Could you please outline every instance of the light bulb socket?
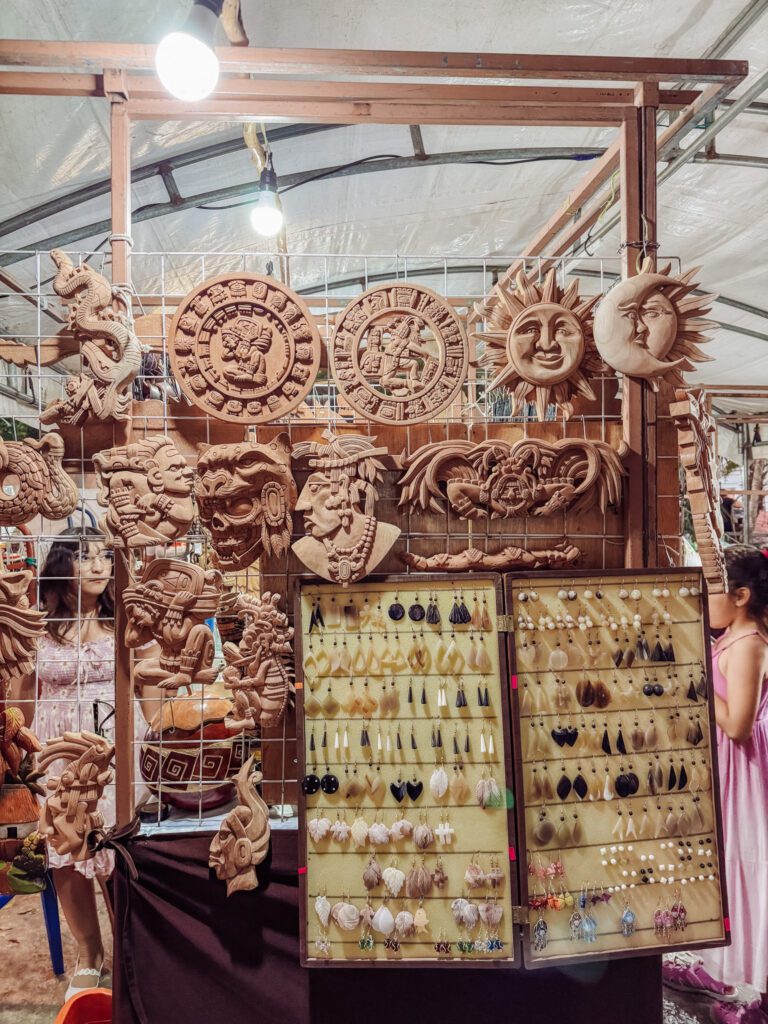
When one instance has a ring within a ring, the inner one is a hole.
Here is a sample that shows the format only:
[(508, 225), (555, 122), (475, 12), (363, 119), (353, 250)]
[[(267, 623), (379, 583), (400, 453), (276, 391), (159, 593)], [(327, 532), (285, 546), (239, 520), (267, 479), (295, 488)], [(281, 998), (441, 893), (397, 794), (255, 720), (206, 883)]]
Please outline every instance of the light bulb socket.
[(273, 159), (270, 151), (266, 157), (266, 161), (259, 178), (259, 193), (272, 192), (277, 194), (278, 190), (278, 183), (276, 174), (273, 165)]
[(184, 32), (198, 39), (213, 49), (216, 28), (223, 6), (223, 0), (195, 0), (183, 28)]

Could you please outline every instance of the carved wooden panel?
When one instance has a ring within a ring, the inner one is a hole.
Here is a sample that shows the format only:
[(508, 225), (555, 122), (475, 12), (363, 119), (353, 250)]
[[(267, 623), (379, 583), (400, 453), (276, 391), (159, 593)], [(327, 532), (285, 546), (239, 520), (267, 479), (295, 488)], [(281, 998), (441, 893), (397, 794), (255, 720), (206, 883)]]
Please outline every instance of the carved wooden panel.
[[(0, 574), (0, 698), (5, 697), (10, 680), (35, 672), (35, 653), (40, 639), (45, 631), (46, 613), (30, 608), (28, 593), (33, 576), (32, 571), (25, 570)], [(2, 773), (0, 773), (0, 785), (2, 782)]]
[(299, 406), (311, 389), (319, 368), (321, 349), (319, 332), (307, 307), (299, 296), (275, 279), (245, 272), (236, 275), (221, 275), (207, 280), (186, 297), (178, 307), (168, 338), (173, 372), (184, 393), (195, 405), (213, 417), (243, 424), (268, 422), (284, 416)]
[(78, 489), (63, 468), (64, 441), (57, 432), (49, 432), (38, 439), (26, 438), (22, 441), (6, 441), (0, 438), (0, 527), (15, 526), (27, 523), (39, 514), (54, 521), (64, 519), (78, 506)]

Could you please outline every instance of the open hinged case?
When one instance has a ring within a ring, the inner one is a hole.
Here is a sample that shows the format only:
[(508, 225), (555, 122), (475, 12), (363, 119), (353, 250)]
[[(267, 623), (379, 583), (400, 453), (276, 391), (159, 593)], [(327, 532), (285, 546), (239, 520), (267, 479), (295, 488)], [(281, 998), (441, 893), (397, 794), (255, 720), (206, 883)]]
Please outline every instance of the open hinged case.
[(303, 965), (444, 965), (500, 967), (520, 964), (513, 910), (517, 900), (506, 646), (499, 620), (502, 601), (500, 576), (481, 575), (455, 580), (441, 576), (389, 576), (343, 587), (310, 579), (301, 580), (295, 597), (298, 744), (303, 795), (300, 801), (301, 956)]
[(701, 573), (693, 568), (590, 573), (512, 575), (505, 577), (511, 659), (521, 902), (530, 906), (529, 928), (524, 929), (523, 956), (527, 967), (722, 945), (727, 938), (727, 914), (718, 793), (717, 759), (706, 611)]

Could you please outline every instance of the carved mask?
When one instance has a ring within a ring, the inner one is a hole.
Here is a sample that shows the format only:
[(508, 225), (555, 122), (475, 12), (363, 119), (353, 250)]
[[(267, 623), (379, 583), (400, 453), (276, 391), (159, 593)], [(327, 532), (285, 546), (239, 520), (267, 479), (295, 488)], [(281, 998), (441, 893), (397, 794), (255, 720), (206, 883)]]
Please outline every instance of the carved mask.
[(217, 565), (225, 571), (235, 571), (253, 564), (263, 553), (281, 556), (289, 549), (292, 522), (291, 513), (297, 498), (297, 489), (291, 471), (289, 437), (283, 433), (267, 444), (247, 442), (211, 446), (200, 457), (197, 470), (196, 493), (200, 517), (210, 532)]

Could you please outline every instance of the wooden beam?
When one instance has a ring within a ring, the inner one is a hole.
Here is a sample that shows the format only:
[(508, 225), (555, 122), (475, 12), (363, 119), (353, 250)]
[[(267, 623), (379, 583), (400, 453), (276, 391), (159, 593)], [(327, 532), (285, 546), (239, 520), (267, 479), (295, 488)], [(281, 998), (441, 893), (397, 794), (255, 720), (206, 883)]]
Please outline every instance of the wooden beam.
[[(742, 79), (748, 74), (748, 62), (728, 60), (525, 54), (495, 54), (464, 52), (330, 49), (278, 49), (223, 47), (216, 50), (222, 71), (268, 76), (297, 73), (322, 75), (397, 76), (463, 78), (493, 78), (559, 80), (645, 81), (672, 82), (681, 79), (692, 82), (721, 81), (731, 78)], [(61, 67), (98, 72), (108, 67), (132, 70), (153, 69), (156, 46), (146, 44), (81, 41), (2, 39), (0, 43), (0, 65), (48, 68)]]

